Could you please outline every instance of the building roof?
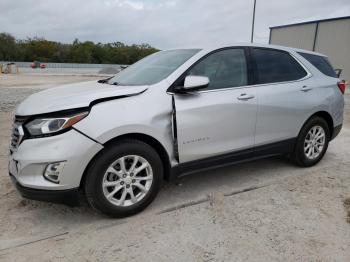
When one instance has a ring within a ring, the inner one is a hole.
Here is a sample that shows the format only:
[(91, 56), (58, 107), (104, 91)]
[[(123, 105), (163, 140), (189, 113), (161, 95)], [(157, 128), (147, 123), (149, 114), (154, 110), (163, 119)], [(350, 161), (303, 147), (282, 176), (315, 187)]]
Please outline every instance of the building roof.
[(293, 26), (298, 25), (302, 25), (316, 23), (329, 21), (333, 21), (346, 19), (350, 19), (350, 16), (343, 16), (345, 17), (340, 17), (324, 19), (310, 21), (294, 23), (290, 24), (276, 26), (270, 27), (270, 29), (281, 28)]

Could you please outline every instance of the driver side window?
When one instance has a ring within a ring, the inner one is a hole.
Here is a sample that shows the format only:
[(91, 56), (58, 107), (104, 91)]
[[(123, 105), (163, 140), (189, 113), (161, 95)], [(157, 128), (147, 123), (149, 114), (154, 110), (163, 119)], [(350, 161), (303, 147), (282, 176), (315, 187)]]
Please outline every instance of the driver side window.
[(244, 49), (236, 48), (232, 48), (219, 51), (212, 54), (202, 60), (198, 63), (190, 70), (188, 75), (205, 76), (209, 78), (210, 82), (209, 86), (205, 90), (209, 90), (227, 88), (248, 85), (247, 67)]

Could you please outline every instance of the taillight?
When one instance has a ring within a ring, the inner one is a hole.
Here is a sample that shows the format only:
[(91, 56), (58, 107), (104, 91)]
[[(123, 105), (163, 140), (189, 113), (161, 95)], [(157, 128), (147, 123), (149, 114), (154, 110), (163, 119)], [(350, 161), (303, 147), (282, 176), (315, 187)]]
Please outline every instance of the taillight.
[(341, 80), (343, 81), (338, 82), (338, 87), (342, 94), (346, 93), (345, 92), (345, 90), (347, 82), (345, 80)]

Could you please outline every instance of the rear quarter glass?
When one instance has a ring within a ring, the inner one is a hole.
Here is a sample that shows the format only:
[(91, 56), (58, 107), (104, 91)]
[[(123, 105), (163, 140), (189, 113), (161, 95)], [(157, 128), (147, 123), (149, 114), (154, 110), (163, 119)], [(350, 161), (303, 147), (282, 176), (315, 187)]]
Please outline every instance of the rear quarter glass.
[(326, 75), (331, 77), (338, 78), (336, 73), (329, 61), (327, 57), (311, 54), (301, 52), (297, 52), (321, 72)]

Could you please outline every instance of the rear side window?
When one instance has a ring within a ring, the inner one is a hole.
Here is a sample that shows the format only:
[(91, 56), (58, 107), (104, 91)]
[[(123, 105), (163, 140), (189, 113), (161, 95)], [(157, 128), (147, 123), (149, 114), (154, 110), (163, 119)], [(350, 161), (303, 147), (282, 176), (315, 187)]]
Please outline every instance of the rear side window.
[(306, 53), (298, 52), (301, 56), (302, 56), (307, 60), (320, 71), (324, 74), (328, 76), (337, 78), (337, 76), (327, 57), (320, 56)]
[(286, 52), (277, 50), (269, 49), (257, 48), (253, 48), (253, 51), (252, 51), (256, 66), (257, 76), (257, 84), (272, 83), (290, 81), (301, 79), (307, 75), (307, 72), (303, 68), (291, 55)]

